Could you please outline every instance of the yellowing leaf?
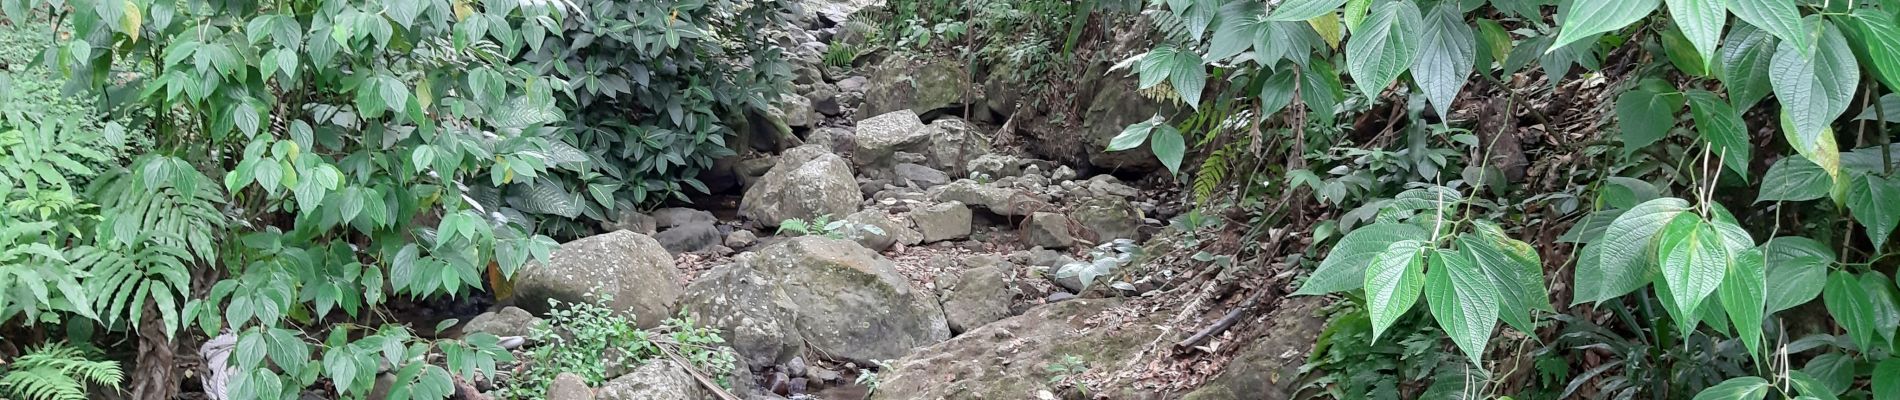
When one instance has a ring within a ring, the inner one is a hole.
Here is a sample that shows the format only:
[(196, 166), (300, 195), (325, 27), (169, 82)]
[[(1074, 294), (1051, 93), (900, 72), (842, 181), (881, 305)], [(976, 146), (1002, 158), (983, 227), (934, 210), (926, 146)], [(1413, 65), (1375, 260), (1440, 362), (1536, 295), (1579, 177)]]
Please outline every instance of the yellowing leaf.
[(131, 0), (124, 0), (125, 9), (120, 21), (121, 31), (129, 36), (131, 42), (137, 42), (143, 22), (143, 17), (138, 5)]
[(1329, 12), (1306, 21), (1330, 47), (1337, 49), (1344, 37), (1345, 32), (1340, 18), (1338, 14)]

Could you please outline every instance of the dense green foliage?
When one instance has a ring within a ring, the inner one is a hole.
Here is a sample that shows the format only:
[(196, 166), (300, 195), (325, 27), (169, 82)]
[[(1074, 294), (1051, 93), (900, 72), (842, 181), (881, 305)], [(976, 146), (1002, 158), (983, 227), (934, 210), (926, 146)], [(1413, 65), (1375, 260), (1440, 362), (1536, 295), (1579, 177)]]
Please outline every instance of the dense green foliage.
[[(745, 114), (763, 112), (789, 76), (761, 29), (779, 22), (781, 8), (726, 1), (594, 2), (582, 7), (570, 2), (428, 0), (255, 2), (106, 0), (71, 2), (0, 0), (0, 48), (6, 60), (0, 86), (7, 103), (0, 124), (0, 321), (38, 326), (58, 322), (93, 323), (159, 347), (184, 334), (236, 334), (231, 398), (289, 398), (324, 379), (344, 398), (367, 396), (381, 365), (396, 375), (393, 397), (441, 399), (452, 393), (451, 377), (489, 374), (509, 356), (493, 335), (474, 334), (460, 340), (423, 339), (389, 320), (382, 308), (395, 298), (461, 297), (483, 290), (488, 279), (506, 279), (531, 260), (546, 259), (557, 244), (547, 235), (582, 235), (593, 229), (577, 218), (611, 219), (611, 211), (650, 205), (699, 185), (692, 178), (729, 150), (725, 143)], [(141, 356), (132, 379), (166, 379), (171, 360)]]
[[(580, 377), (591, 387), (597, 387), (622, 372), (609, 369), (628, 367), (677, 357), (710, 376), (728, 389), (747, 382), (730, 382), (728, 378), (736, 367), (737, 357), (730, 349), (718, 347), (725, 342), (713, 329), (694, 326), (690, 318), (670, 318), (658, 329), (640, 329), (633, 318), (615, 312), (601, 305), (583, 303), (564, 306), (552, 303), (550, 318), (532, 327), (530, 339), (550, 345), (537, 347), (528, 357), (533, 366), (509, 381), (503, 395), (509, 398), (545, 399), (548, 388), (559, 374), (571, 373)], [(611, 301), (611, 297), (603, 296), (594, 300), (604, 304)]]
[[(1253, 155), (1283, 150), (1291, 161), (1280, 177), (1239, 178), (1283, 181), (1343, 210), (1314, 234), (1330, 248), (1298, 294), (1346, 293), (1357, 304), (1340, 313), (1311, 366), (1327, 373), (1312, 387), (1337, 398), (1399, 397), (1405, 381), (1459, 381), (1453, 395), (1569, 398), (1582, 385), (1602, 395), (1643, 393), (1661, 398), (1762, 398), (1771, 392), (1786, 396), (1888, 398), (1900, 377), (1869, 372), (1896, 368), (1894, 333), (1900, 326), (1891, 238), (1900, 219), (1889, 115), (1879, 99), (1900, 89), (1900, 5), (1890, 1), (1667, 0), (1542, 1), (1416, 0), (1155, 0), (1151, 16), (1170, 39), (1122, 63), (1146, 90), (1160, 89), (1222, 124), (1144, 122), (1130, 127), (1109, 150), (1133, 149), (1144, 143), (1173, 171), (1185, 157), (1184, 138), (1217, 159), (1252, 142)], [(1606, 76), (1620, 96), (1582, 115), (1614, 115), (1616, 140), (1578, 146), (1588, 169), (1569, 168), (1571, 186), (1554, 191), (1509, 194), (1496, 140), (1519, 133), (1452, 123), (1461, 108), (1494, 115), (1486, 99), (1462, 99), (1472, 92), (1499, 93), (1505, 100)], [(1540, 353), (1536, 369), (1555, 382), (1507, 384), (1494, 368), (1520, 359), (1490, 357), (1490, 344), (1552, 337), (1593, 339)], [(1392, 364), (1427, 352), (1414, 331), (1426, 321), (1474, 366), (1447, 376)], [(1613, 329), (1554, 312), (1545, 256), (1564, 255), (1549, 266), (1567, 272), (1568, 313), (1621, 316)], [(1391, 108), (1388, 127), (1369, 140), (1335, 124), (1336, 116)], [(1572, 377), (1562, 354), (1582, 348), (1635, 349)], [(1830, 318), (1820, 326), (1786, 326), (1776, 315), (1818, 299)], [(1573, 228), (1554, 243), (1523, 230), (1554, 220), (1571, 221)], [(1742, 368), (1716, 369), (1736, 353), (1695, 350), (1721, 347), (1741, 352)], [(1542, 67), (1544, 81), (1512, 78), (1534, 62)], [(1754, 159), (1774, 156), (1790, 148), (1763, 173)], [(1390, 340), (1405, 340), (1403, 351), (1377, 350)], [(1765, 142), (1752, 132), (1766, 128), (1783, 133)], [(1497, 332), (1499, 321), (1523, 335)], [(1654, 374), (1650, 362), (1676, 370)]]
[(123, 379), (123, 373), (116, 362), (89, 360), (81, 350), (67, 344), (48, 344), (32, 348), (27, 353), (10, 363), (4, 373), (0, 373), (0, 392), (6, 393), (9, 398), (37, 400), (85, 400), (87, 383), (109, 387), (118, 385)]

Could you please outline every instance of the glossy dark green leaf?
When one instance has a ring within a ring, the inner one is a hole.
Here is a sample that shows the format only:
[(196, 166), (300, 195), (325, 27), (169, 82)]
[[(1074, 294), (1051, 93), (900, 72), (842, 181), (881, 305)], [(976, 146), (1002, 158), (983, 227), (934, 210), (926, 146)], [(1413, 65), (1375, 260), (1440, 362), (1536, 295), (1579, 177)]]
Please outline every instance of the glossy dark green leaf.
[(1843, 271), (1836, 271), (1830, 274), (1822, 295), (1825, 306), (1836, 323), (1845, 331), (1859, 349), (1865, 351), (1873, 348), (1881, 337), (1874, 330), (1877, 325), (1874, 306), (1870, 297), (1862, 288), (1857, 277), (1851, 273)]
[(1769, 262), (1767, 269), (1766, 314), (1771, 314), (1792, 308), (1811, 301), (1820, 295), (1827, 280), (1829, 259), (1811, 256), (1803, 256)]
[(1871, 389), (1873, 397), (1877, 399), (1887, 399), (1900, 398), (1900, 358), (1888, 358), (1876, 366), (1871, 377), (1872, 385)]
[(1778, 41), (1769, 33), (1749, 25), (1739, 25), (1730, 31), (1721, 48), (1721, 77), (1729, 95), (1729, 99), (1738, 110), (1746, 110), (1752, 107), (1772, 92), (1769, 76)]
[(1171, 174), (1178, 174), (1180, 165), (1186, 153), (1185, 140), (1177, 129), (1170, 125), (1163, 124), (1156, 127), (1150, 136), (1152, 152), (1168, 169)]
[(1727, 8), (1743, 21), (1773, 35), (1783, 41), (1789, 42), (1794, 48), (1808, 48), (1812, 32), (1809, 27), (1809, 23), (1803, 20), (1793, 1), (1779, 0), (1726, 0)]
[(1745, 376), (1730, 379), (1714, 386), (1708, 388), (1696, 394), (1692, 400), (1763, 400), (1771, 390), (1769, 382), (1759, 377)]
[(1896, 23), (1896, 18), (1893, 9), (1882, 10), (1871, 8), (1861, 8), (1854, 11), (1850, 26), (1854, 27), (1865, 49), (1867, 68), (1875, 72), (1875, 77), (1891, 91), (1900, 92), (1900, 23)]
[(1665, 226), (1658, 239), (1658, 258), (1661, 263), (1663, 282), (1675, 296), (1676, 308), (1683, 313), (1679, 318), (1696, 314), (1703, 301), (1720, 286), (1732, 262), (1732, 256), (1711, 224), (1692, 213), (1680, 213)]
[(1618, 238), (1593, 245), (1599, 251), (1597, 265), (1580, 263), (1576, 275), (1577, 287), (1573, 304), (1588, 302), (1600, 302), (1632, 292), (1650, 283), (1655, 277), (1651, 272), (1658, 269), (1653, 249), (1658, 235), (1667, 224), (1690, 207), (1685, 200), (1673, 198), (1661, 198), (1637, 205), (1617, 218), (1605, 231), (1605, 237)]
[(1616, 103), (1616, 111), (1624, 147), (1624, 154), (1631, 154), (1664, 138), (1676, 124), (1676, 114), (1683, 107), (1683, 95), (1661, 92), (1646, 86), (1632, 89), (1619, 96)]
[(1873, 317), (1873, 329), (1883, 344), (1891, 350), (1900, 327), (1900, 303), (1896, 303), (1896, 297), (1892, 280), (1879, 271), (1870, 271), (1860, 274), (1859, 281), (1862, 291), (1867, 294)]
[(1281, 2), (1270, 11), (1266, 19), (1274, 21), (1304, 21), (1339, 9), (1347, 0), (1286, 0)]
[(1768, 284), (1767, 280), (1765, 254), (1759, 247), (1737, 255), (1729, 267), (1716, 292), (1721, 307), (1735, 328), (1738, 337), (1753, 356), (1759, 360), (1761, 356), (1762, 325), (1765, 318)]
[(1848, 191), (1846, 204), (1852, 212), (1853, 218), (1865, 228), (1865, 233), (1875, 249), (1882, 249), (1900, 223), (1900, 179), (1889, 179), (1866, 173), (1855, 179)]
[(1503, 239), (1481, 235), (1465, 235), (1459, 237), (1460, 252), (1473, 261), (1493, 282), (1499, 293), (1499, 318), (1507, 324), (1523, 332), (1530, 333), (1535, 331), (1535, 324), (1532, 318), (1532, 310), (1551, 310), (1550, 303), (1543, 279), (1542, 266), (1536, 259), (1534, 250), (1524, 255), (1517, 255), (1506, 247), (1524, 243), (1499, 243)]
[(1318, 122), (1326, 124), (1332, 123), (1336, 117), (1335, 111), (1346, 95), (1343, 86), (1332, 65), (1324, 60), (1316, 58), (1310, 61), (1309, 65), (1300, 71), (1299, 84), (1299, 95), (1309, 111), (1308, 116)]
[(1723, 0), (1666, 0), (1667, 7), (1671, 16), (1681, 33), (1699, 54), (1704, 63), (1701, 67), (1706, 71), (1715, 59), (1716, 52), (1728, 14)]

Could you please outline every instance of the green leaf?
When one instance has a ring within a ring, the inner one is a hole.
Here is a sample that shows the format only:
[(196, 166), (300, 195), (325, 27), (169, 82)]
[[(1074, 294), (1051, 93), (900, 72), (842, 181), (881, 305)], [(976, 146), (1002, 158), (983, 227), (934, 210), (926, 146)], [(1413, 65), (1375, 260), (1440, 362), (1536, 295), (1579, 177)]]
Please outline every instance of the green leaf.
[(1857, 278), (1851, 273), (1843, 271), (1834, 271), (1829, 277), (1822, 296), (1826, 308), (1835, 320), (1853, 341), (1860, 350), (1869, 351), (1875, 348), (1876, 340), (1881, 336), (1873, 331), (1877, 325), (1874, 306), (1871, 297), (1864, 291)]
[(1786, 373), (1788, 381), (1792, 384), (1793, 392), (1804, 395), (1794, 400), (1838, 400), (1832, 387), (1803, 370), (1793, 370)]
[(1281, 2), (1270, 11), (1266, 19), (1270, 21), (1304, 21), (1339, 9), (1347, 0), (1286, 0)]
[(1275, 73), (1267, 79), (1262, 88), (1259, 97), (1261, 105), (1261, 115), (1266, 116), (1272, 116), (1285, 109), (1292, 101), (1295, 96), (1295, 81), (1297, 77), (1292, 71), (1281, 71)]
[(1590, 247), (1600, 247), (1598, 265), (1580, 263), (1575, 280), (1578, 286), (1573, 303), (1600, 302), (1635, 291), (1653, 280), (1652, 271), (1657, 269), (1653, 244), (1657, 236), (1667, 224), (1690, 207), (1685, 200), (1674, 198), (1660, 198), (1637, 205), (1621, 215), (1605, 230), (1604, 237), (1618, 239), (1599, 242)]
[(1871, 377), (1872, 385), (1871, 389), (1874, 399), (1891, 399), (1900, 398), (1900, 358), (1889, 358), (1877, 364)]
[(1882, 10), (1871, 8), (1861, 8), (1854, 11), (1850, 26), (1854, 27), (1860, 40), (1864, 45), (1869, 69), (1875, 72), (1875, 77), (1891, 91), (1900, 92), (1900, 23), (1896, 23), (1893, 9)]
[(1756, 202), (1773, 201), (1805, 201), (1826, 197), (1833, 186), (1833, 180), (1827, 172), (1805, 157), (1783, 157), (1774, 164), (1763, 177)]
[(1368, 265), (1376, 255), (1387, 249), (1392, 243), (1404, 240), (1430, 240), (1430, 235), (1426, 230), (1415, 225), (1398, 223), (1380, 223), (1360, 227), (1346, 234), (1331, 250), (1326, 257), (1302, 285), (1295, 295), (1317, 295), (1363, 288), (1365, 273)]
[(1300, 71), (1299, 84), (1299, 97), (1319, 123), (1330, 124), (1334, 121), (1336, 109), (1345, 96), (1343, 86), (1332, 65), (1322, 59), (1315, 58), (1310, 61), (1308, 66)]
[(1721, 52), (1722, 68), (1721, 77), (1735, 108), (1744, 110), (1751, 108), (1771, 92), (1769, 77), (1773, 56), (1777, 48), (1777, 42), (1771, 34), (1749, 25), (1737, 25), (1729, 34), (1722, 46)]
[(1805, 304), (1821, 294), (1827, 280), (1829, 259), (1811, 256), (1800, 256), (1777, 261), (1770, 261), (1767, 273), (1767, 294), (1765, 314), (1771, 314)]
[(1417, 55), (1419, 48), (1419, 39), (1416, 31), (1422, 24), (1422, 18), (1416, 5), (1409, 2), (1385, 2), (1377, 8), (1353, 35), (1346, 45), (1346, 56), (1348, 72), (1364, 95), (1370, 99), (1376, 99), (1379, 93), (1392, 84), (1407, 68)]
[(1676, 125), (1676, 113), (1683, 107), (1683, 97), (1673, 94), (1657, 91), (1645, 85), (1625, 92), (1617, 98), (1616, 112), (1622, 132), (1621, 136), (1625, 155), (1631, 154), (1660, 140)]
[(1164, 122), (1158, 114), (1149, 120), (1127, 126), (1120, 134), (1112, 138), (1107, 148), (1108, 152), (1121, 151), (1135, 148), (1146, 142), (1154, 128)]
[(1373, 343), (1416, 303), (1424, 285), (1425, 243), (1417, 240), (1402, 240), (1391, 244), (1387, 249), (1377, 255), (1366, 269), (1364, 280), (1368, 313), (1372, 322)]
[(1186, 151), (1185, 142), (1181, 133), (1171, 125), (1164, 124), (1156, 127), (1151, 137), (1151, 151), (1172, 174), (1179, 174), (1179, 168)]
[[(1770, 77), (1774, 92), (1795, 130), (1790, 136), (1800, 138), (1794, 142), (1797, 148), (1809, 147), (1818, 140), (1830, 123), (1846, 111), (1857, 87), (1860, 77), (1855, 58), (1838, 28), (1831, 24), (1825, 24), (1826, 29), (1813, 49), (1802, 46), (1807, 42), (1783, 39), (1772, 59)], [(1781, 0), (1748, 0), (1753, 1), (1771, 1), (1788, 4)]]
[(1830, 195), (1838, 202), (1843, 200), (1845, 185), (1847, 177), (1841, 175), (1841, 156), (1832, 128), (1824, 125), (1818, 135), (1806, 136), (1799, 134), (1788, 109), (1784, 107), (1779, 119), (1785, 140), (1802, 156), (1816, 165), (1837, 182), (1844, 184), (1835, 186), (1836, 191), (1831, 191)]
[(1716, 292), (1721, 307), (1727, 314), (1739, 337), (1752, 355), (1761, 360), (1761, 327), (1765, 318), (1766, 298), (1768, 283), (1765, 271), (1765, 256), (1762, 248), (1754, 248), (1738, 255), (1723, 278)]
[(1870, 174), (1862, 175), (1850, 188), (1846, 203), (1856, 221), (1865, 227), (1865, 232), (1875, 249), (1882, 249), (1893, 233), (1896, 226), (1900, 226), (1900, 179), (1889, 179)]
[(1523, 332), (1534, 333), (1535, 325), (1531, 317), (1531, 310), (1551, 310), (1551, 305), (1544, 285), (1541, 261), (1537, 261), (1534, 250), (1528, 253), (1515, 255), (1506, 248), (1525, 243), (1506, 238), (1474, 235), (1461, 235), (1458, 239), (1459, 251), (1466, 254), (1493, 282), (1499, 293), (1500, 307), (1499, 318), (1509, 325)]
[(1715, 94), (1701, 90), (1690, 90), (1687, 96), (1694, 121), (1702, 139), (1706, 141), (1721, 158), (1726, 166), (1746, 179), (1752, 145), (1749, 141), (1746, 125), (1737, 111)]
[[(1255, 38), (1263, 34), (1262, 29), (1269, 25), (1260, 20), (1261, 14), (1260, 3), (1246, 2), (1237, 2), (1223, 6), (1220, 10), (1219, 24), (1214, 28), (1214, 32), (1208, 43), (1205, 56), (1207, 60), (1216, 61), (1226, 60), (1243, 52), (1253, 45)], [(1270, 65), (1273, 60), (1262, 59), (1261, 63)]]
[(1667, 7), (1671, 16), (1683, 35), (1694, 47), (1705, 62), (1702, 67), (1706, 70), (1714, 59), (1717, 47), (1722, 35), (1723, 28), (1727, 20), (1727, 11), (1723, 0), (1666, 0)]
[(1558, 49), (1577, 41), (1598, 34), (1616, 30), (1635, 22), (1646, 16), (1658, 7), (1660, 0), (1599, 0), (1595, 1), (1572, 1), (1569, 7), (1561, 11), (1558, 18), (1561, 29), (1550, 49)]
[(1370, 10), (1371, 4), (1371, 0), (1348, 0), (1344, 5), (1342, 12), (1342, 19), (1348, 31), (1352, 33), (1357, 34), (1360, 29)]
[(432, 164), (435, 156), (435, 148), (431, 145), (423, 144), (415, 147), (411, 157), (413, 168), (418, 171), (424, 171)]
[(1709, 64), (1711, 60), (1699, 54), (1694, 46), (1677, 27), (1670, 27), (1659, 32), (1659, 38), (1664, 54), (1677, 69), (1688, 75), (1698, 77), (1706, 77), (1710, 75)]
[(1860, 274), (1860, 282), (1863, 292), (1867, 294), (1874, 318), (1874, 331), (1880, 335), (1883, 344), (1891, 346), (1896, 338), (1896, 331), (1900, 329), (1900, 304), (1896, 304), (1892, 280), (1878, 271), (1868, 271)]
[(1711, 225), (1694, 213), (1681, 213), (1665, 226), (1659, 238), (1658, 257), (1661, 262), (1664, 282), (1674, 296), (1677, 310), (1682, 311), (1677, 320), (1692, 320), (1704, 300), (1720, 286), (1731, 262), (1731, 257), (1720, 236)]
[(1770, 383), (1761, 377), (1745, 376), (1730, 379), (1721, 383), (1703, 390), (1695, 395), (1693, 400), (1763, 400), (1770, 391)]
[(1203, 61), (1198, 53), (1192, 52), (1177, 52), (1173, 58), (1169, 74), (1170, 84), (1185, 103), (1198, 110), (1202, 93), (1205, 88), (1207, 77)]
[(1795, 6), (1794, 1), (1782, 0), (1726, 0), (1727, 8), (1743, 21), (1771, 34), (1795, 48), (1804, 49), (1809, 47), (1811, 31)]
[(1499, 294), (1492, 281), (1464, 254), (1440, 250), (1434, 253), (1428, 270), (1424, 289), (1428, 304), (1437, 323), (1467, 356), (1472, 363), (1480, 365), (1486, 345), (1496, 325), (1499, 311)]
[(1434, 107), (1439, 116), (1449, 115), (1449, 110), (1474, 68), (1476, 39), (1470, 27), (1463, 22), (1462, 13), (1455, 4), (1445, 3), (1435, 8), (1425, 19), (1425, 29), (1417, 59), (1411, 68), (1414, 79)]

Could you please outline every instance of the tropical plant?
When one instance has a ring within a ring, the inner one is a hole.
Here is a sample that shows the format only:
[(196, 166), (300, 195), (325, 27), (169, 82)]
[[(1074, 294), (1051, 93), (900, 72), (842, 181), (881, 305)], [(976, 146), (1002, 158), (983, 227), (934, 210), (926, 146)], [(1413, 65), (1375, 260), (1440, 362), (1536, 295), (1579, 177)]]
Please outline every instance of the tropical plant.
[[(1499, 322), (1534, 338), (1555, 308), (1546, 289), (1545, 258), (1551, 245), (1572, 244), (1574, 253), (1555, 261), (1572, 278), (1569, 309), (1619, 309), (1652, 303), (1663, 322), (1627, 322), (1616, 328), (1653, 333), (1641, 346), (1667, 348), (1693, 343), (1736, 343), (1759, 369), (1717, 373), (1723, 379), (1685, 380), (1670, 376), (1665, 396), (1707, 398), (1762, 398), (1770, 392), (1824, 398), (1842, 395), (1900, 396), (1900, 380), (1859, 367), (1893, 365), (1894, 335), (1900, 320), (1890, 265), (1892, 233), (1900, 222), (1887, 98), (1900, 87), (1900, 4), (1891, 1), (1663, 0), (1558, 1), (1304, 0), (1172, 0), (1152, 2), (1149, 16), (1168, 39), (1116, 66), (1137, 76), (1143, 93), (1184, 103), (1193, 115), (1177, 125), (1166, 115), (1131, 126), (1111, 142), (1111, 151), (1147, 147), (1173, 172), (1191, 155), (1187, 138), (1215, 155), (1239, 142), (1289, 152), (1283, 179), (1346, 211), (1323, 227), (1327, 253), (1297, 294), (1344, 293), (1363, 302), (1369, 343), (1381, 342), (1409, 315), (1426, 315), (1487, 381), (1487, 352)], [(1584, 115), (1614, 116), (1614, 135), (1577, 153), (1603, 166), (1574, 176), (1595, 183), (1522, 197), (1514, 206), (1503, 187), (1524, 174), (1500, 153), (1500, 140), (1518, 132), (1464, 127), (1464, 92), (1497, 92), (1506, 112), (1525, 95), (1608, 75), (1614, 101)], [(1795, 349), (1770, 345), (1776, 313), (1807, 303), (1819, 296), (1830, 319), (1816, 330), (1845, 332), (1837, 351), (1816, 355), (1840, 367), (1794, 369), (1785, 361)], [(1526, 243), (1518, 224), (1529, 218), (1575, 219), (1574, 228), (1557, 243)], [(1386, 129), (1334, 132), (1339, 115), (1380, 109)], [(1244, 109), (1253, 117), (1239, 126), (1196, 122)], [(1461, 143), (1477, 158), (1432, 149), (1437, 142)], [(1550, 206), (1561, 215), (1525, 215), (1523, 204)], [(1755, 138), (1761, 127), (1781, 131), (1780, 140)], [(1851, 122), (1843, 118), (1851, 107), (1866, 107)], [(1809, 369), (1846, 372), (1819, 378)], [(1764, 174), (1756, 161), (1776, 157)], [(1502, 389), (1483, 384), (1462, 393)]]
[(595, 294), (594, 303), (561, 304), (551, 299), (549, 318), (531, 327), (530, 339), (544, 344), (533, 349), (526, 360), (532, 367), (508, 381), (506, 389), (502, 394), (506, 398), (537, 399), (546, 397), (546, 391), (558, 374), (574, 373), (591, 386), (597, 386), (614, 377), (609, 369), (615, 366), (628, 366), (668, 359), (669, 354), (677, 354), (693, 367), (705, 372), (728, 389), (746, 382), (729, 382), (728, 378), (736, 367), (737, 357), (715, 330), (696, 326), (690, 316), (669, 319), (656, 329), (639, 329), (634, 318), (601, 305), (613, 301), (609, 295)]
[(815, 235), (838, 239), (858, 240), (868, 235), (879, 236), (887, 234), (883, 229), (874, 225), (859, 223), (845, 219), (833, 220), (830, 214), (819, 216), (809, 221), (801, 218), (791, 218), (781, 221), (777, 230), (782, 233), (790, 233), (798, 235)]
[(77, 348), (63, 343), (51, 343), (37, 346), (7, 365), (5, 371), (0, 373), (0, 393), (6, 393), (7, 397), (34, 400), (88, 400), (88, 384), (106, 387), (116, 387), (123, 379), (123, 374), (116, 361), (96, 361)]

